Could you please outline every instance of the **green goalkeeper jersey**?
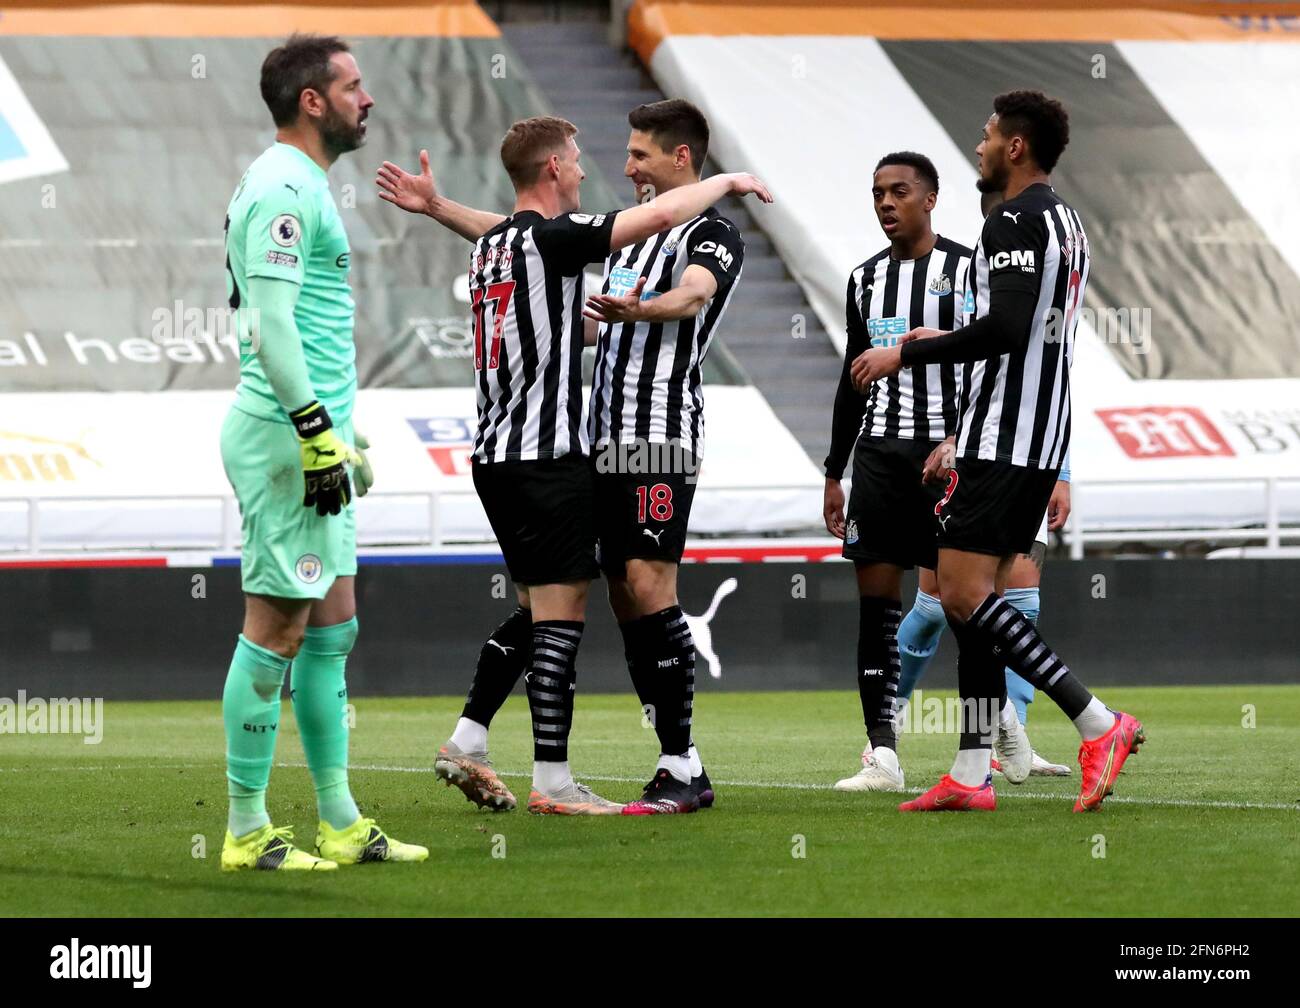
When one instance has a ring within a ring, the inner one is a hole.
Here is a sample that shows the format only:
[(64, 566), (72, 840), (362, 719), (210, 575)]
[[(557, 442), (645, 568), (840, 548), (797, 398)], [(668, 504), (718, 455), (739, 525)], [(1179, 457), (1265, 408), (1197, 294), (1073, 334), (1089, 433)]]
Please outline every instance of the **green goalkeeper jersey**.
[(252, 416), (289, 423), (286, 411), (308, 404), (279, 404), (248, 335), (250, 319), (247, 310), (248, 277), (284, 280), (299, 287), (294, 315), (312, 388), (337, 425), (350, 417), (356, 392), (355, 348), (353, 334), (354, 306), (349, 283), (350, 251), (346, 232), (329, 189), (326, 172), (297, 147), (277, 142), (260, 155), (246, 171), (228, 207), (226, 231), (227, 294), (238, 313), (241, 341), (240, 374), (236, 405)]

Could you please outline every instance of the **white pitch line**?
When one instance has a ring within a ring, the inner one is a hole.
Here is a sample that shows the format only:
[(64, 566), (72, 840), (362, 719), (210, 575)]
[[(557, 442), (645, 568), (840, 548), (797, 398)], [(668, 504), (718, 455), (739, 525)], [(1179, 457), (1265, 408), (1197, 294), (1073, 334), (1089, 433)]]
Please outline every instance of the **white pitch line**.
[[(1170, 798), (1166, 799), (1117, 796), (1113, 795), (1104, 800), (1109, 804), (1245, 810), (1246, 809), (1300, 811), (1300, 803), (1240, 802)], [(0, 768), (0, 773), (23, 773), (120, 770), (212, 769), (214, 764), (121, 764), (113, 766), (93, 765), (42, 767), (37, 770)], [(812, 791), (830, 791), (830, 785), (767, 781), (718, 780), (713, 783), (727, 787)], [(432, 766), (416, 767), (385, 765), (355, 764), (348, 769), (359, 771), (432, 774)], [(1074, 795), (1017, 790), (998, 790), (998, 798), (1008, 797), (1062, 801), (1073, 800)], [(645, 778), (587, 774), (580, 774), (581, 780), (608, 783), (643, 783)], [(499, 776), (531, 779), (531, 773), (499, 771)], [(309, 769), (306, 763), (276, 763), (279, 768)], [(897, 793), (915, 795), (923, 793), (922, 788), (909, 788)]]
[[(1300, 811), (1300, 804), (1253, 802), (1237, 802), (1185, 799), (1151, 799), (1111, 795), (1105, 802), (1139, 805), (1235, 809), (1255, 809)], [(786, 782), (719, 780), (713, 783), (721, 786), (734, 787), (817, 791), (830, 790), (830, 785)], [(998, 797), (1008, 797), (1073, 801), (1074, 795), (1017, 790), (1011, 791), (998, 791)], [(377, 765), (354, 765), (349, 769), (385, 772), (432, 773), (432, 767), (412, 767)], [(644, 783), (644, 778), (583, 774), (579, 774), (583, 780), (620, 783)], [(500, 777), (531, 778), (531, 773), (498, 771)], [(910, 788), (896, 793), (916, 795), (925, 792), (923, 788)], [(277, 764), (285, 767), (306, 768), (306, 764)]]

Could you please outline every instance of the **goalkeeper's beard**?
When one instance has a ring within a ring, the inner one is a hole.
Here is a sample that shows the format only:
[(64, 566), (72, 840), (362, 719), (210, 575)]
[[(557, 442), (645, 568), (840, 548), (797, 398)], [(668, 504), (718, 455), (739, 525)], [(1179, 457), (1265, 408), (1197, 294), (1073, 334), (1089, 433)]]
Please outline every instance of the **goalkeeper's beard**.
[(355, 125), (350, 125), (330, 103), (319, 127), (323, 146), (334, 157), (357, 149), (365, 143), (365, 135), (362, 125), (364, 120), (359, 118)]

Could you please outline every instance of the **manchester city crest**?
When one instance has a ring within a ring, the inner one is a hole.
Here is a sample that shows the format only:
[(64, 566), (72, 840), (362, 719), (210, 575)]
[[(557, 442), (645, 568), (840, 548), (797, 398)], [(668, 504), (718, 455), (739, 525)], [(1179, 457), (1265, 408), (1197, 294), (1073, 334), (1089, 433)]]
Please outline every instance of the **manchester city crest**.
[(307, 584), (312, 584), (318, 581), (322, 575), (323, 566), (320, 559), (317, 555), (308, 553), (301, 556), (295, 564), (295, 572), (299, 580)]

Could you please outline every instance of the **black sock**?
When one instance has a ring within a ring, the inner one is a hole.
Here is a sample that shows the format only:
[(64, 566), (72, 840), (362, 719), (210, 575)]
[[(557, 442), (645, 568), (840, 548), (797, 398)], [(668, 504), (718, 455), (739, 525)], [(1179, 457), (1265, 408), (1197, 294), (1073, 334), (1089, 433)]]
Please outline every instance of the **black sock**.
[(630, 673), (643, 709), (647, 708), (660, 743), (661, 753), (673, 756), (686, 755), (690, 744), (693, 708), (695, 645), (680, 605), (676, 605), (622, 625)]
[(534, 760), (540, 762), (567, 762), (567, 741), (571, 729), (576, 678), (575, 660), (584, 627), (583, 621), (546, 620), (532, 623), (532, 647), (528, 673), (525, 680), (532, 718), (534, 737)]
[(473, 680), (462, 714), (466, 718), (488, 727), (527, 667), (531, 643), (531, 611), (519, 606), (486, 640), (481, 651)]
[(648, 674), (642, 655), (644, 648), (643, 642), (645, 625), (642, 619), (635, 619), (618, 624), (623, 637), (625, 658), (632, 683), (645, 716), (649, 718), (653, 711), (654, 702), (651, 695), (654, 677)]
[[(961, 717), (959, 750), (990, 749), (998, 726), (1002, 704), (998, 697), (1005, 694), (1005, 676), (1002, 663), (994, 653), (992, 641), (978, 628), (968, 623), (958, 623), (948, 620), (958, 644), (958, 690), (961, 703)], [(1003, 681), (1000, 688), (997, 680)]]
[(897, 639), (897, 632), (901, 618), (901, 602), (897, 599), (864, 596), (859, 599), (859, 625), (857, 649), (857, 679), (864, 720), (872, 747), (897, 748), (897, 737), (894, 722), (900, 673)]
[(1090, 704), (1093, 695), (1070, 672), (1068, 668), (1039, 635), (1033, 623), (996, 593), (991, 593), (976, 609), (970, 618), (970, 623), (981, 628), (995, 646), (995, 651), (1003, 663), (1051, 698), (1072, 721)]

